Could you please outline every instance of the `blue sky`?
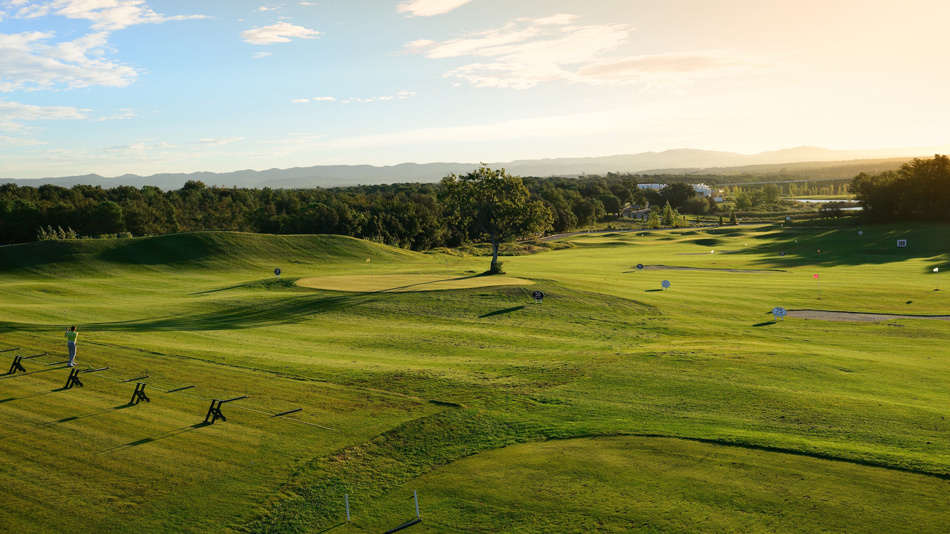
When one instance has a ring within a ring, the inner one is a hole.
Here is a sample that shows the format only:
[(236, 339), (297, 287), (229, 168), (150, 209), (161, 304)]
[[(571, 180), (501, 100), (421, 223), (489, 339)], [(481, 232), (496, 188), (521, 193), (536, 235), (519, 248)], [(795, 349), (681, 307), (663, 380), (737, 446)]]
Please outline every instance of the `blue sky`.
[(117, 0), (0, 0), (0, 176), (25, 178), (93, 173), (107, 175), (279, 168), (325, 164), (393, 164), (409, 161), (499, 161), (553, 157), (583, 157), (679, 148), (697, 148), (751, 153), (805, 145), (844, 149), (950, 144), (950, 108), (945, 101), (950, 74), (945, 67), (950, 38), (943, 27), (950, 5), (943, 1), (918, 0), (904, 5), (884, 0), (772, 1), (768, 0), (570, 1), (548, 0), (367, 0), (290, 2)]

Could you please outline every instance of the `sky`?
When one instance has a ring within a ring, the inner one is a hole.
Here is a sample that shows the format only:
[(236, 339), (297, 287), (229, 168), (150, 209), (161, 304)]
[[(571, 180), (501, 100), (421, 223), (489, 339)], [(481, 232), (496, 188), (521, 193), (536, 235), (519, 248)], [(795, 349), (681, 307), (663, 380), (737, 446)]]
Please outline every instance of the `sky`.
[(0, 0), (0, 178), (33, 178), (97, 173), (103, 176), (297, 167), (330, 164), (390, 165), (405, 162), (483, 162), (562, 157), (586, 157), (688, 148), (750, 153), (808, 145), (836, 149), (869, 149), (950, 144), (950, 107), (947, 103), (950, 2), (943, 0), (714, 0), (349, 0), (266, 3), (237, 0)]

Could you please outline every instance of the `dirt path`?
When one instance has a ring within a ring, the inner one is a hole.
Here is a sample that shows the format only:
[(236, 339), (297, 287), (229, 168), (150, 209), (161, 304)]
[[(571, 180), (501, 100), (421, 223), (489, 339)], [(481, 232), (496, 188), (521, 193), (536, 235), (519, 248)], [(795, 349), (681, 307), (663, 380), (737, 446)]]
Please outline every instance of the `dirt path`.
[(799, 318), (832, 321), (861, 322), (874, 322), (898, 319), (930, 319), (950, 321), (950, 315), (921, 316), (919, 315), (903, 315), (848, 312), (826, 311), (814, 310), (789, 310), (786, 316)]

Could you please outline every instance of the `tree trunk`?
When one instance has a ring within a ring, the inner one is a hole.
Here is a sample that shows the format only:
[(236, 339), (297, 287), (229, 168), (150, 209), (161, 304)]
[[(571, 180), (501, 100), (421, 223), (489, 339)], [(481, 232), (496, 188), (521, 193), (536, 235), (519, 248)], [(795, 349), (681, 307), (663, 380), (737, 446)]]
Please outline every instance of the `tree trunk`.
[(491, 235), (491, 241), (493, 254), (491, 263), (490, 272), (495, 273), (497, 272), (496, 268), (498, 257), (498, 243), (496, 237), (496, 233), (494, 228), (492, 228)]

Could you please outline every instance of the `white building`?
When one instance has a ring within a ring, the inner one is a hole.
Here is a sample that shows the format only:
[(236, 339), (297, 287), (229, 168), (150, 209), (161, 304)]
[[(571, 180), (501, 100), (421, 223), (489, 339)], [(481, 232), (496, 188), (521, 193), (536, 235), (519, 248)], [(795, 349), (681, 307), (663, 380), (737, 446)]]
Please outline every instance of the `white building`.
[(701, 183), (699, 184), (691, 184), (694, 190), (696, 191), (697, 195), (704, 198), (713, 195), (713, 189), (705, 184)]

